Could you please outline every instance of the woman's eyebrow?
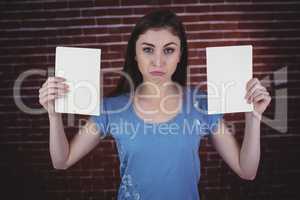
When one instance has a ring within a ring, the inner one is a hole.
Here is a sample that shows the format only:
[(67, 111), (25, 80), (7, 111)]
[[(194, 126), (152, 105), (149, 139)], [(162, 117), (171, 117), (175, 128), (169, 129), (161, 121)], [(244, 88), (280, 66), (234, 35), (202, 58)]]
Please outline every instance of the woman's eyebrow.
[(156, 46), (150, 43), (143, 42), (142, 45), (144, 44), (150, 46), (154, 47)]
[(172, 42), (165, 44), (164, 47), (168, 46), (172, 44), (176, 45), (177, 46), (178, 46), (177, 43), (173, 42)]
[[(172, 44), (177, 45), (175, 46), (179, 46), (174, 42), (171, 42), (166, 44), (165, 43), (164, 47), (168, 46)], [(142, 46), (143, 44), (148, 45), (154, 47), (155, 47), (155, 45), (150, 43), (144, 42), (143, 41)]]

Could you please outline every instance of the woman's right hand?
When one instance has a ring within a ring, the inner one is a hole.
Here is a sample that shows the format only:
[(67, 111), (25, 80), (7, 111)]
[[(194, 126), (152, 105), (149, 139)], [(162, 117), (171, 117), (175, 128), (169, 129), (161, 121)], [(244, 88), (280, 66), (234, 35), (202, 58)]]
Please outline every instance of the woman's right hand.
[(39, 102), (48, 112), (49, 116), (53, 115), (55, 114), (54, 107), (54, 99), (64, 96), (69, 90), (67, 89), (69, 88), (67, 84), (66, 83), (62, 83), (67, 79), (65, 79), (61, 77), (49, 77), (43, 84), (41, 88), (39, 90)]

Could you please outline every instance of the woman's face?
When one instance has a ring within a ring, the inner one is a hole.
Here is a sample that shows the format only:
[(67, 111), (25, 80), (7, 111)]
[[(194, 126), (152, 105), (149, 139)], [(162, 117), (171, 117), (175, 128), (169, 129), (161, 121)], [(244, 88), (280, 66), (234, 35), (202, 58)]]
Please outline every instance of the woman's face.
[(180, 40), (178, 36), (176, 36), (169, 30), (165, 28), (159, 29), (148, 29), (145, 33), (140, 35), (136, 43), (136, 60), (140, 71), (143, 77), (144, 82), (148, 81), (154, 83), (162, 83), (171, 81), (172, 74), (175, 72), (177, 65), (180, 61)]

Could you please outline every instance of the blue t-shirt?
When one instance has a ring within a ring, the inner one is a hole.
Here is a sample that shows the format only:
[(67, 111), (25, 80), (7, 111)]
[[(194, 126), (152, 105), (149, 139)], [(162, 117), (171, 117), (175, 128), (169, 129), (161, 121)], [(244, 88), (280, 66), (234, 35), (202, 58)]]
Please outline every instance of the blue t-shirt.
[(118, 200), (164, 200), (168, 199), (177, 200), (199, 200), (198, 183), (200, 179), (200, 160), (198, 151), (201, 138), (206, 135), (213, 133), (217, 127), (218, 120), (224, 116), (221, 114), (207, 115), (207, 93), (196, 88), (187, 86), (184, 90), (184, 102), (179, 113), (176, 116), (165, 122), (159, 123), (144, 122), (142, 118), (137, 115), (132, 104), (132, 96), (128, 93), (113, 97), (104, 97), (100, 116), (92, 116), (91, 119), (95, 122), (100, 130), (102, 138), (110, 134), (115, 140), (117, 147), (120, 163), (120, 169), (121, 181), (118, 193)]

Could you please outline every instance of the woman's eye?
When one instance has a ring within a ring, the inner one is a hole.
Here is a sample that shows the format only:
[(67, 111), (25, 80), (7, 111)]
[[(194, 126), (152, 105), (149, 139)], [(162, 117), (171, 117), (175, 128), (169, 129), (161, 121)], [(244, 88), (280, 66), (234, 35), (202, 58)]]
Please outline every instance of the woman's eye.
[(153, 49), (148, 47), (144, 47), (146, 48), (143, 48), (143, 51), (147, 53), (152, 53), (153, 51)]
[(164, 50), (165, 54), (170, 54), (174, 52), (174, 49), (172, 48), (167, 48)]

